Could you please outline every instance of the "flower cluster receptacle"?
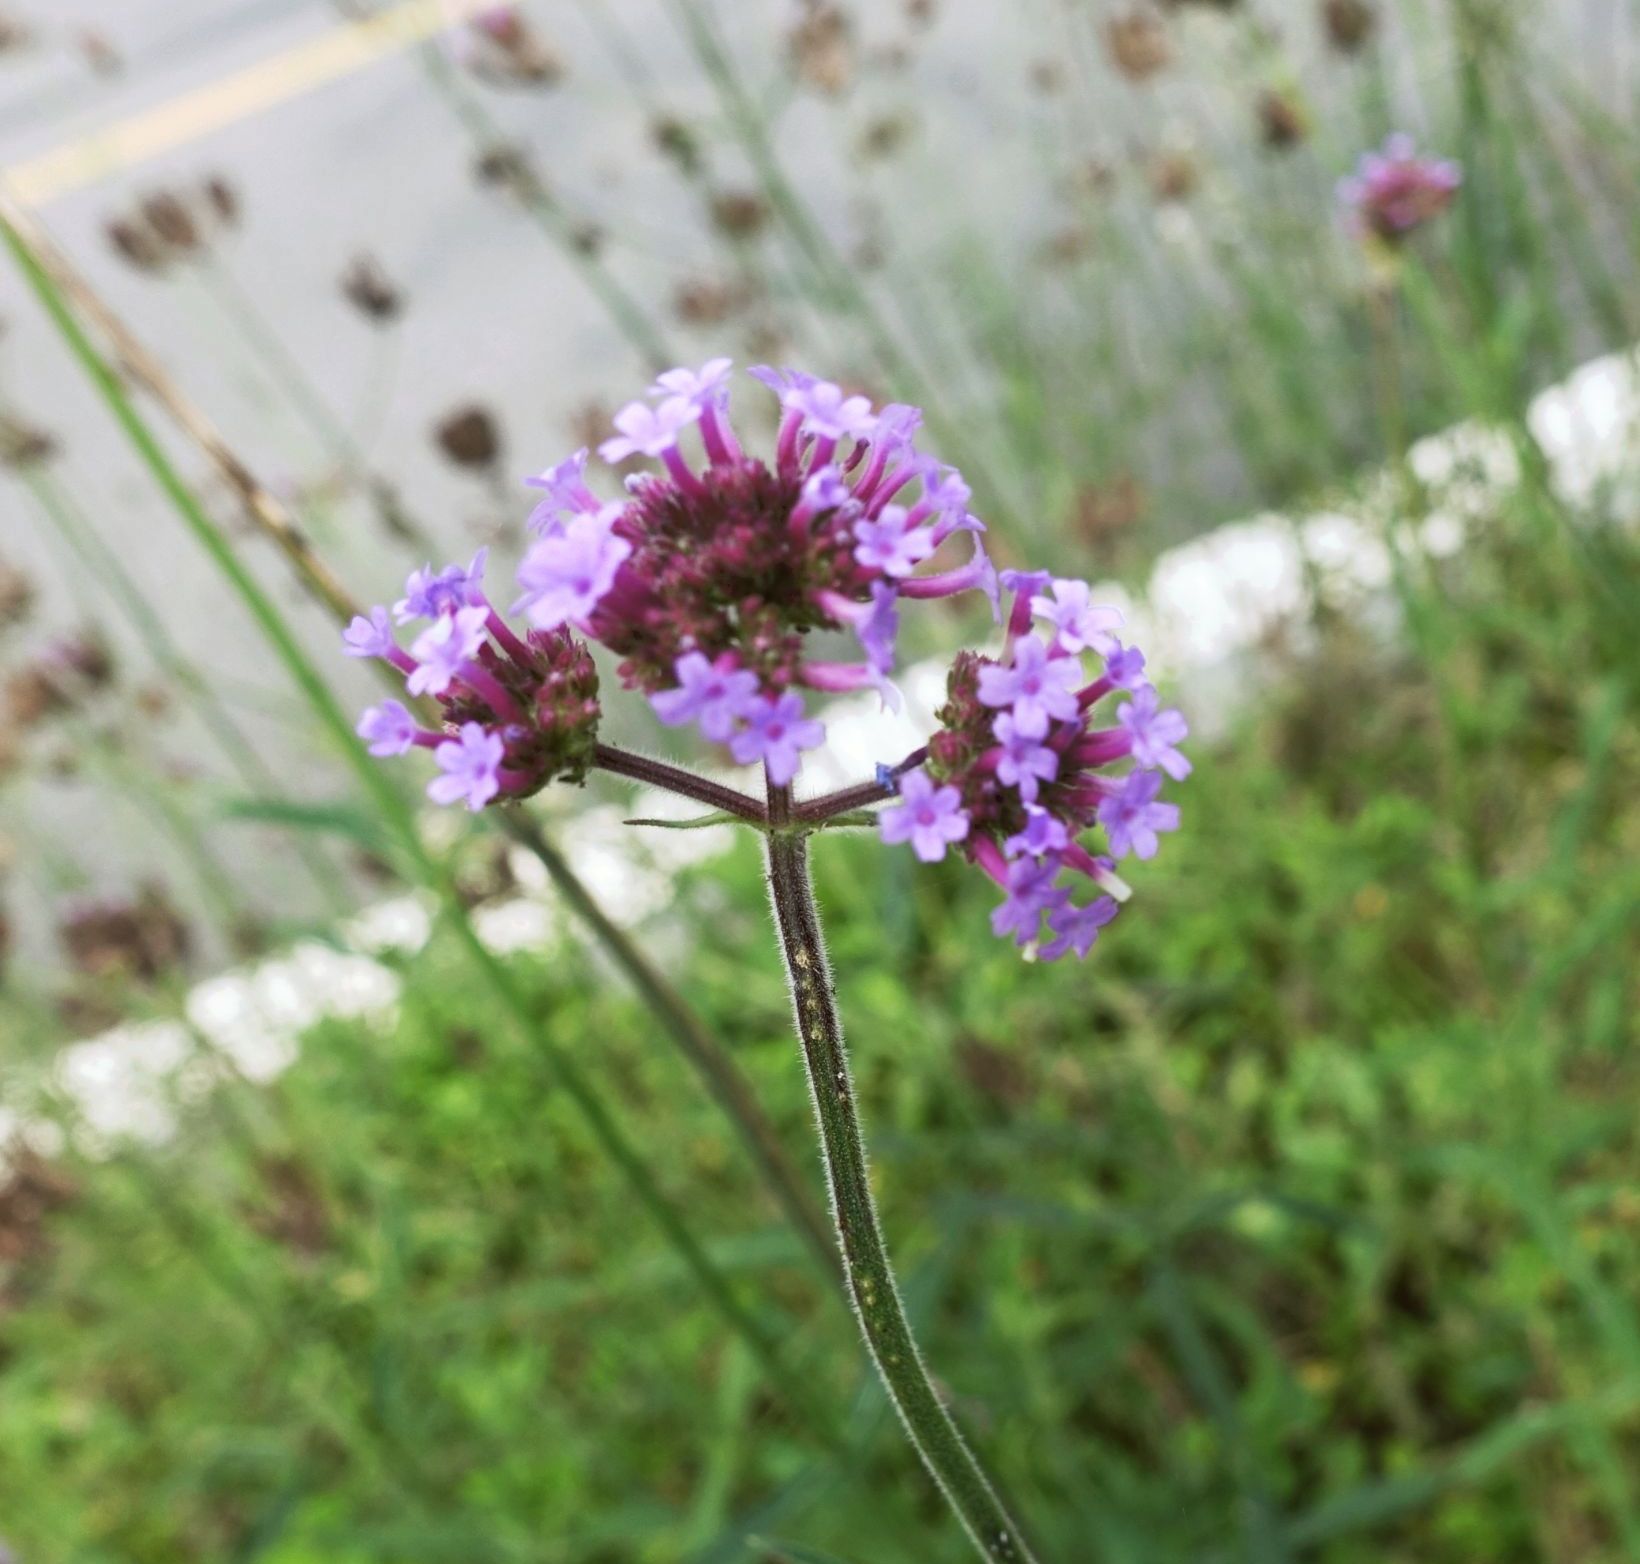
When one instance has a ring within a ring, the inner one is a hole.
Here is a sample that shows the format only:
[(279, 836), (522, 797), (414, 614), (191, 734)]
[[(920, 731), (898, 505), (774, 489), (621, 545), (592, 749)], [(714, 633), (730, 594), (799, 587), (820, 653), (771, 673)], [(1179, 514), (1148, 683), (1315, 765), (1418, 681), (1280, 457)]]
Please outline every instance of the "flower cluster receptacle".
[[(351, 656), (384, 659), (405, 675), (408, 693), (438, 702), (443, 731), (427, 730), (401, 701), (388, 700), (366, 709), (357, 728), (373, 756), (403, 755), (415, 747), (431, 748), (439, 773), (427, 790), (438, 804), (462, 802), (475, 811), (496, 800), (524, 798), (555, 780), (581, 781), (592, 763), (599, 712), (597, 672), (586, 645), (563, 629), (514, 631), (489, 602), (483, 587), (484, 550), (467, 566), (415, 570), (391, 613), (382, 605), (354, 618), (343, 637), (345, 651)], [(407, 650), (398, 643), (397, 625), (418, 626)]]
[[(748, 454), (729, 419), (729, 360), (663, 373), (647, 397), (622, 408), (598, 454), (613, 467), (642, 457), (657, 465), (625, 478), (622, 498), (604, 499), (592, 485), (586, 448), (527, 481), (539, 493), (512, 612), (527, 628), (512, 630), (483, 595), (483, 555), (470, 565), (415, 572), (400, 603), (357, 618), (344, 636), (350, 654), (386, 658), (404, 673), (409, 692), (441, 703), (444, 732), (427, 732), (400, 702), (368, 710), (358, 730), (378, 756), (431, 747), (439, 769), (429, 796), (475, 808), (528, 795), (555, 778), (578, 780), (594, 765), (667, 784), (768, 827), (761, 803), (681, 771), (597, 744), (598, 699), (588, 639), (612, 653), (622, 685), (645, 696), (663, 725), (694, 728), (742, 764), (760, 763), (774, 788), (787, 788), (826, 732), (806, 706), (810, 694), (874, 690), (891, 706), (900, 612), (906, 605), (978, 591), (1001, 622), (1004, 587), (1016, 594), (1000, 657), (961, 652), (952, 670), (940, 729), (923, 752), (885, 770), (882, 780), (797, 807), (809, 823), (882, 801), (881, 834), (933, 862), (954, 846), (1005, 889), (995, 927), (1046, 958), (1088, 950), (1125, 890), (1112, 865), (1127, 853), (1149, 859), (1178, 810), (1157, 797), (1162, 772), (1181, 779), (1190, 767), (1175, 747), (1187, 729), (1143, 679), (1144, 657), (1116, 640), (1121, 614), (1093, 602), (1085, 581), (993, 569), (961, 473), (917, 450), (918, 409), (884, 406), (794, 370), (751, 370), (778, 398), (781, 414), (772, 461)], [(851, 658), (815, 657), (809, 643), (815, 632), (844, 633), (858, 649)], [(1109, 696), (1120, 696), (1112, 727), (1092, 728), (1092, 712)], [(1080, 875), (1099, 893), (1079, 904), (1070, 885)], [(1100, 856), (1079, 840), (1094, 828), (1105, 832)], [(393, 624), (424, 626), (402, 648)]]
[(1338, 196), (1351, 227), (1360, 235), (1370, 235), (1390, 246), (1401, 241), (1450, 207), (1462, 183), (1462, 169), (1454, 160), (1419, 156), (1412, 136), (1397, 132), (1387, 138), (1381, 150), (1363, 154), (1354, 173), (1338, 182)]
[[(1000, 657), (960, 652), (947, 679), (947, 698), (923, 765), (898, 777), (899, 800), (880, 815), (884, 840), (909, 841), (921, 859), (937, 862), (953, 844), (1005, 892), (992, 918), (993, 931), (1049, 961), (1072, 951), (1083, 958), (1129, 893), (1114, 863), (1129, 854), (1147, 860), (1158, 852), (1160, 834), (1177, 829), (1179, 808), (1159, 798), (1163, 774), (1181, 781), (1192, 767), (1176, 746), (1189, 732), (1182, 714), (1164, 706), (1144, 676), (1145, 657), (1119, 641), (1120, 611), (1093, 603), (1086, 582), (1015, 570), (1001, 579), (1014, 598)], [(1114, 726), (1094, 727), (1094, 713), (1114, 699)], [(1096, 828), (1104, 833), (1104, 852), (1093, 852), (1081, 838)], [(1096, 677), (1085, 666), (1090, 656), (1100, 664)]]

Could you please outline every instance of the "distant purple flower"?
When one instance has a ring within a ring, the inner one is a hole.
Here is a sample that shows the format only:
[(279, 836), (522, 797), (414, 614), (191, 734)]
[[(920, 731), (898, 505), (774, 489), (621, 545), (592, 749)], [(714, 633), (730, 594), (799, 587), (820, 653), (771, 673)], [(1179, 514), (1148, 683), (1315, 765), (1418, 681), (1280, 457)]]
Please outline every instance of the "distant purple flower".
[(1417, 156), (1414, 140), (1403, 132), (1389, 136), (1381, 151), (1364, 153), (1354, 175), (1339, 181), (1338, 196), (1357, 228), (1392, 243), (1404, 238), (1448, 208), (1462, 183), (1462, 170), (1455, 161)]
[(1102, 896), (1085, 906), (1067, 904), (1051, 909), (1048, 915), (1049, 926), (1056, 937), (1039, 948), (1040, 959), (1054, 961), (1073, 949), (1080, 960), (1087, 957), (1098, 937), (1099, 931), (1116, 917), (1119, 905), (1111, 896)]
[(806, 385), (795, 385), (783, 392), (781, 401), (787, 410), (801, 416), (805, 430), (819, 438), (834, 441), (851, 436), (862, 439), (870, 435), (876, 423), (870, 399), (864, 396), (848, 396), (834, 382), (816, 381)]
[(412, 643), (411, 654), (418, 665), (407, 678), (407, 688), (412, 695), (441, 695), (460, 674), (462, 664), (473, 658), (486, 639), (487, 611), (481, 607), (467, 607), (439, 618)]
[(1040, 782), (1052, 782), (1059, 773), (1059, 757), (1058, 752), (1040, 743), (1042, 734), (1031, 735), (1023, 732), (1015, 716), (1005, 710), (995, 719), (994, 732), (1002, 751), (997, 761), (997, 777), (1003, 784), (1016, 788), (1022, 800), (1029, 804), (1037, 799)]
[(1118, 706), (1116, 712), (1117, 721), (1131, 736), (1131, 754), (1136, 764), (1144, 769), (1160, 768), (1175, 780), (1182, 780), (1192, 772), (1192, 764), (1173, 746), (1188, 736), (1188, 725), (1182, 714), (1173, 708), (1160, 708), (1157, 692), (1146, 685), (1134, 693), (1132, 700)]
[(1025, 737), (1039, 739), (1047, 735), (1050, 719), (1073, 720), (1078, 714), (1076, 691), (1081, 682), (1081, 667), (1076, 657), (1050, 658), (1046, 644), (1032, 634), (1017, 639), (1011, 665), (989, 664), (980, 671), (978, 693), (982, 705), (1010, 708), (1017, 731)]
[(579, 513), (570, 518), (561, 531), (543, 538), (532, 546), (518, 570), (518, 581), (525, 590), (518, 606), (538, 629), (552, 629), (567, 623), (583, 626), (613, 584), (617, 571), (632, 552), (630, 544), (614, 533), (614, 522), (621, 508), (612, 504), (596, 514)]
[(861, 564), (893, 577), (908, 576), (933, 550), (935, 545), (928, 530), (909, 523), (909, 512), (903, 507), (891, 504), (884, 507), (880, 515), (874, 520), (863, 519), (855, 523), (854, 535), (857, 540), (854, 556)]
[(900, 802), (881, 811), (878, 817), (882, 841), (891, 844), (910, 842), (917, 857), (924, 862), (937, 862), (944, 858), (949, 844), (963, 840), (968, 834), (970, 822), (962, 808), (959, 790), (949, 785), (937, 787), (921, 769), (908, 772), (899, 779)]
[(637, 454), (659, 458), (676, 447), (678, 434), (700, 417), (701, 404), (686, 397), (672, 395), (655, 407), (643, 402), (631, 402), (617, 414), (613, 421), (619, 435), (600, 444), (599, 453), (606, 462), (615, 463)]
[(446, 806), (462, 800), (472, 812), (480, 810), (500, 792), (499, 773), (505, 753), (502, 738), (475, 721), (462, 724), (458, 737), (439, 744), (434, 751), (434, 758), (442, 773), (427, 785), (427, 795), (435, 802)]
[(1006, 899), (991, 914), (992, 932), (999, 937), (1012, 933), (1016, 945), (1025, 946), (1037, 937), (1043, 913), (1058, 908), (1069, 900), (1070, 891), (1055, 884), (1061, 865), (1057, 857), (1050, 855), (1040, 859), (1025, 857), (1014, 859), (1007, 869)]
[(688, 652), (677, 660), (674, 671), (679, 686), (650, 695), (650, 703), (660, 720), (670, 727), (696, 720), (704, 737), (715, 742), (729, 741), (737, 721), (748, 713), (759, 698), (759, 683), (756, 674), (738, 667), (733, 654), (725, 652), (712, 662), (699, 652)]
[(412, 747), (419, 729), (416, 720), (403, 704), (396, 700), (389, 699), (367, 709), (362, 713), (356, 729), (358, 736), (367, 741), (369, 754), (379, 757), (403, 755)]
[(1077, 579), (1055, 578), (1051, 583), (1051, 595), (1033, 595), (1030, 606), (1034, 614), (1053, 624), (1057, 644), (1067, 652), (1078, 653), (1089, 649), (1105, 654), (1116, 645), (1114, 633), (1123, 623), (1123, 614), (1114, 607), (1092, 604), (1089, 584)]
[(1177, 830), (1180, 813), (1176, 805), (1157, 801), (1163, 778), (1155, 771), (1133, 771), (1124, 778), (1120, 792), (1103, 800), (1099, 805), (1098, 818), (1106, 830), (1111, 852), (1118, 859), (1132, 851), (1140, 860), (1150, 860), (1159, 849), (1158, 834)]
[(716, 399), (724, 390), (732, 365), (732, 359), (720, 356), (710, 360), (698, 370), (675, 368), (659, 374), (650, 394), (659, 397), (680, 397), (701, 406)]
[(585, 472), (589, 456), (588, 449), (584, 447), (566, 460), (534, 477), (525, 479), (526, 485), (544, 491), (544, 497), (533, 510), (525, 525), (539, 535), (554, 530), (563, 514), (599, 510), (599, 503), (585, 482)]
[(730, 740), (731, 754), (737, 763), (746, 764), (761, 761), (765, 764), (770, 780), (779, 786), (790, 782), (798, 770), (801, 750), (817, 748), (824, 741), (825, 729), (820, 722), (805, 717), (801, 696), (790, 690), (777, 697), (764, 697), (750, 704), (743, 714), (745, 725)]
[(1068, 827), (1049, 811), (1029, 803), (1026, 807), (1026, 827), (1004, 842), (1004, 852), (1011, 858), (1028, 855), (1036, 857), (1063, 852), (1070, 845)]
[(394, 616), (401, 625), (421, 618), (435, 618), (478, 603), (483, 595), (483, 578), (488, 548), (480, 548), (467, 568), (452, 564), (435, 573), (428, 565), (414, 571), (406, 581), (405, 596), (394, 605)]
[(384, 606), (376, 606), (371, 609), (369, 617), (356, 614), (342, 636), (346, 656), (362, 658), (387, 658), (398, 648), (388, 611)]

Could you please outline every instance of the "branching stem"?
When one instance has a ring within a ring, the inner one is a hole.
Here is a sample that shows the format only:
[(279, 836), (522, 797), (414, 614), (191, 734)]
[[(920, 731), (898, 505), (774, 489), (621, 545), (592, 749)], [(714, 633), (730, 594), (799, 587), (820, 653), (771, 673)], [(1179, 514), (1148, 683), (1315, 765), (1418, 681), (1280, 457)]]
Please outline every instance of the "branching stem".
[(671, 764), (599, 742), (594, 749), (594, 763), (596, 767), (641, 783), (678, 794), (761, 828), (768, 824), (764, 806), (751, 796)]

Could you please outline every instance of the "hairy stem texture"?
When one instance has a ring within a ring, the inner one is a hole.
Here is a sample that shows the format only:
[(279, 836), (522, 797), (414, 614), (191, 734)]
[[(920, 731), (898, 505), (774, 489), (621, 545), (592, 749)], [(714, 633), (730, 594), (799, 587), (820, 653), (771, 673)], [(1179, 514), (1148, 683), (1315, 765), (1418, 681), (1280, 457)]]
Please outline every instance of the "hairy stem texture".
[[(897, 1288), (870, 1189), (866, 1155), (837, 1006), (809, 873), (806, 838), (800, 831), (774, 831), (767, 839), (768, 875), (780, 942), (791, 986), (797, 1030), (804, 1053), (849, 1292), (874, 1364), (921, 1458), (984, 1558), (1009, 1564), (1033, 1564), (1035, 1557), (942, 1403), (918, 1351)], [(780, 816), (790, 803), (771, 788), (771, 815)]]

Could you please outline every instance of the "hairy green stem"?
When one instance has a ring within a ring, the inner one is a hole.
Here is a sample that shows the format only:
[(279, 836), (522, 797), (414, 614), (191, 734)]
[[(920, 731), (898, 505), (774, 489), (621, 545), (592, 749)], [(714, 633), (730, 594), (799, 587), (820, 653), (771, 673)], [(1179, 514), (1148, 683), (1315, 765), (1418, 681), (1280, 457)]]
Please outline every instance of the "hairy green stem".
[(687, 798), (761, 828), (766, 822), (765, 809), (757, 800), (737, 790), (654, 758), (599, 743), (595, 746), (593, 763), (595, 767)]
[(871, 1193), (867, 1159), (834, 990), (809, 872), (805, 831), (791, 828), (791, 788), (769, 785), (771, 829), (767, 837), (768, 881), (823, 1150), (823, 1158), (850, 1295), (871, 1357), (912, 1442), (949, 1505), (984, 1558), (1009, 1564), (1031, 1564), (1035, 1557), (943, 1403), (923, 1361), (903, 1307)]

